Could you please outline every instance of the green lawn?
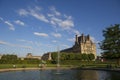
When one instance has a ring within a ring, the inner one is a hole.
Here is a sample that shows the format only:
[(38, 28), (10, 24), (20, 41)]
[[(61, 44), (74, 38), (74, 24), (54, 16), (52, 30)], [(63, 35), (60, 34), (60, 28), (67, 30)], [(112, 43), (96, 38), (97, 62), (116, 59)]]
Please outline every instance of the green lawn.
[[(26, 68), (31, 67), (38, 67), (38, 64), (15, 64), (16, 66), (16, 68), (21, 68), (28, 67)], [(0, 64), (0, 69), (7, 68), (13, 68), (13, 64)]]
[[(113, 66), (111, 67), (116, 67), (116, 62), (115, 64), (115, 62), (101, 62), (87, 61), (73, 60), (68, 60), (64, 61), (61, 61), (60, 63), (61, 67), (94, 67), (105, 68), (109, 65)], [(38, 68), (39, 66), (39, 64), (15, 64), (16, 66), (16, 68)], [(13, 64), (0, 64), (0, 69), (11, 68), (13, 68)], [(47, 65), (46, 63), (46, 67), (56, 67), (56, 64), (52, 64), (48, 63)], [(120, 66), (117, 66), (118, 67), (120, 67)]]

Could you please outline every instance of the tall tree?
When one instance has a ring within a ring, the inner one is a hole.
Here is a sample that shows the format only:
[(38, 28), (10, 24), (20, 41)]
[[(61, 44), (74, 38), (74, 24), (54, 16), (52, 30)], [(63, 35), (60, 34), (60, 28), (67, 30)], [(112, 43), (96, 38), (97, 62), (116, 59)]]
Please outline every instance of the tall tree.
[(89, 55), (88, 53), (88, 57), (90, 61), (94, 60), (95, 58), (94, 54), (90, 53)]
[[(112, 25), (104, 30), (103, 31), (104, 40), (101, 42), (100, 46), (103, 51), (102, 55), (103, 57), (111, 59), (115, 58), (119, 59), (117, 60), (120, 61), (120, 24), (114, 24), (116, 25)], [(120, 62), (117, 63), (120, 64)]]
[(54, 59), (56, 62), (57, 58), (57, 52), (53, 52), (51, 55), (53, 61)]

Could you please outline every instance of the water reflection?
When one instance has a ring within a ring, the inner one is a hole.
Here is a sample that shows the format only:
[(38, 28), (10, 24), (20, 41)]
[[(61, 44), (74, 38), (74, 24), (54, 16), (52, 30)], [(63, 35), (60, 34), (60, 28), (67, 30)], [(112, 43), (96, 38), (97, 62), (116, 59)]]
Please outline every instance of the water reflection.
[(120, 76), (119, 78), (120, 74), (117, 72), (111, 72), (107, 71), (109, 72), (105, 71), (101, 71), (91, 70), (81, 70), (80, 72), (80, 70), (76, 72), (76, 76), (77, 80), (120, 80)]
[(64, 74), (55, 74), (55, 72), (58, 70), (39, 70), (41, 71), (37, 70), (32, 70), (30, 71), (22, 71), (6, 72), (0, 73), (0, 80), (120, 80), (120, 76), (119, 78), (120, 74), (117, 72), (110, 72), (104, 71), (88, 70), (60, 70), (62, 71), (60, 72)]
[(98, 77), (99, 79), (98, 75), (99, 77), (98, 71), (87, 71), (89, 70), (83, 71), (84, 70), (80, 71), (77, 71), (76, 76), (77, 79), (80, 80), (90, 80), (88, 79), (93, 80), (99, 80)]

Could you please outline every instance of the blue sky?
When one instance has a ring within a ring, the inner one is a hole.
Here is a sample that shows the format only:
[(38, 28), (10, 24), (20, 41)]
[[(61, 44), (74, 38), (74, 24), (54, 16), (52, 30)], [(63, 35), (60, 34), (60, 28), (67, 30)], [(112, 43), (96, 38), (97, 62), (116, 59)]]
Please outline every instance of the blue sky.
[[(0, 53), (3, 54), (7, 54), (9, 53), (16, 54), (19, 56), (24, 56), (28, 53), (30, 52), (34, 55), (42, 55), (42, 54), (47, 52), (56, 51), (58, 46), (62, 49), (68, 48), (73, 46), (75, 34), (81, 35), (80, 34), (84, 33), (85, 35), (90, 34), (92, 40), (96, 43), (97, 43), (102, 40), (103, 40), (102, 31), (102, 30), (111, 25), (118, 24), (120, 24), (120, 1), (118, 0), (0, 0)], [(98, 45), (97, 46), (97, 54), (99, 55), (100, 51)]]

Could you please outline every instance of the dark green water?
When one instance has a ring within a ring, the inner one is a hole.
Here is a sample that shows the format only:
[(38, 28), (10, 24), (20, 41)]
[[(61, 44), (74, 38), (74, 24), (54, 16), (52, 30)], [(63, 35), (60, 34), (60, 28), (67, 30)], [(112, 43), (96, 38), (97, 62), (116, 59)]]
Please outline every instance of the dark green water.
[(120, 73), (118, 72), (101, 71), (91, 70), (60, 70), (60, 74), (58, 74), (56, 70), (31, 70), (27, 71), (20, 71), (4, 72), (0, 73), (0, 80), (120, 80)]

